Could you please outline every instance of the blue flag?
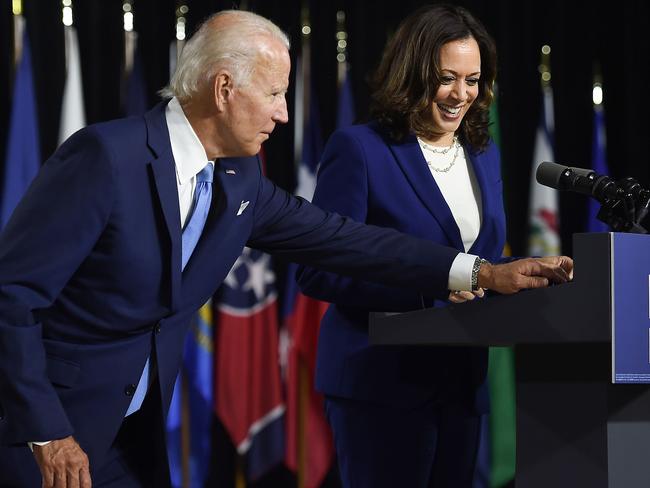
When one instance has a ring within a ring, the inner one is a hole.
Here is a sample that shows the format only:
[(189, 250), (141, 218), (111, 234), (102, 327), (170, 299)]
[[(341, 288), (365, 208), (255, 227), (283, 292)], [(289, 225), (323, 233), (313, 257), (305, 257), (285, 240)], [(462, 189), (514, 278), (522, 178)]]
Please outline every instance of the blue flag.
[(135, 49), (131, 70), (126, 79), (125, 94), (125, 101), (124, 112), (126, 116), (134, 116), (144, 114), (147, 110), (149, 105), (148, 100), (141, 55), (141, 50), (138, 44)]
[[(176, 488), (183, 486), (184, 460), (188, 461), (187, 470), (191, 487), (199, 487), (203, 486), (208, 473), (210, 459), (213, 410), (213, 333), (212, 304), (210, 300), (198, 311), (186, 340), (182, 370), (176, 383), (167, 420), (167, 446), (172, 484)], [(183, 454), (182, 445), (182, 427), (183, 411), (186, 407), (187, 411), (189, 440), (189, 452)]]
[(353, 125), (356, 117), (350, 77), (348, 72), (347, 73), (339, 89), (337, 112), (337, 120), (336, 127), (341, 128)]
[(5, 163), (4, 185), (0, 201), (0, 228), (5, 226), (16, 206), (40, 168), (39, 135), (31, 59), (31, 52), (27, 32), (24, 28), (22, 54), (15, 77)]
[(181, 373), (179, 373), (175, 383), (171, 402), (166, 422), (167, 446), (171, 483), (173, 488), (182, 488), (184, 476), (183, 469), (183, 460), (184, 456), (182, 444), (182, 436), (183, 400), (182, 395), (183, 393)]
[[(606, 143), (605, 130), (604, 111), (601, 103), (594, 106), (592, 150), (592, 168), (596, 173), (607, 175), (608, 171), (606, 160)], [(594, 199), (590, 197), (589, 202), (587, 225), (586, 232), (608, 232), (610, 229), (606, 224), (598, 220), (596, 216), (600, 208), (600, 204)]]

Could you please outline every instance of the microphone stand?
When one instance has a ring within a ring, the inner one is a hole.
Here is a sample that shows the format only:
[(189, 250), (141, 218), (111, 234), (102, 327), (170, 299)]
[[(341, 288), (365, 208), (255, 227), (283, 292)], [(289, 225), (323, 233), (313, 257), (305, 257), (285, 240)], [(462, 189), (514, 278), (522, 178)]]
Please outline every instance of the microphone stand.
[(601, 208), (597, 215), (598, 219), (611, 227), (614, 231), (627, 233), (648, 234), (648, 230), (643, 225), (643, 221), (647, 216), (650, 209), (650, 191), (643, 189), (639, 183), (633, 178), (625, 178), (617, 182), (613, 190), (610, 185), (612, 180), (607, 183), (608, 188), (594, 188), (593, 195), (601, 204)]

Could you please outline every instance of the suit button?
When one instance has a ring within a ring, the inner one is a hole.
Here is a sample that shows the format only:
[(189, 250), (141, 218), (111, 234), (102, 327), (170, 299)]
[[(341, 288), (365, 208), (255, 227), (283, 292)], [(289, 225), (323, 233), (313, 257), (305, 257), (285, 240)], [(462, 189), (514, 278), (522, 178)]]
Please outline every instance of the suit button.
[(133, 384), (131, 384), (126, 386), (124, 391), (126, 395), (130, 397), (131, 396), (135, 393), (137, 385)]
[(161, 332), (162, 326), (159, 322), (154, 328), (154, 332), (157, 334), (159, 334)]

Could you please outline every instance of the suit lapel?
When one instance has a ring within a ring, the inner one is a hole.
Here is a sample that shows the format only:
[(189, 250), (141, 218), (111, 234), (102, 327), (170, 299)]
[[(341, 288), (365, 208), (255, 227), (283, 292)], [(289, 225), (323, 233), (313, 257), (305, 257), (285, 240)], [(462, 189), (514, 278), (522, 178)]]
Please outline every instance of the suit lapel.
[(176, 181), (175, 165), (165, 117), (166, 102), (159, 104), (144, 115), (147, 127), (147, 141), (149, 146), (154, 154), (154, 159), (150, 162), (157, 195), (163, 214), (166, 228), (170, 238), (170, 258), (169, 262), (171, 279), (171, 306), (173, 310), (177, 308), (179, 298), (181, 275), (181, 235), (179, 202)]
[(490, 228), (489, 223), (492, 219), (492, 209), (489, 197), (490, 190), (489, 186), (490, 184), (485, 165), (481, 163), (481, 157), (474, 149), (469, 149), (466, 153), (469, 157), (468, 163), (471, 164), (478, 185), (480, 189), (481, 197), (481, 224), (479, 233), (474, 243), (471, 247), (468, 252), (475, 254), (477, 250), (485, 249), (486, 241), (490, 239), (490, 231), (485, 231)]
[(404, 143), (397, 144), (389, 143), (389, 146), (402, 170), (421, 201), (431, 214), (439, 223), (453, 247), (462, 250), (463, 246), (459, 230), (451, 212), (430, 171), (415, 136), (410, 134)]

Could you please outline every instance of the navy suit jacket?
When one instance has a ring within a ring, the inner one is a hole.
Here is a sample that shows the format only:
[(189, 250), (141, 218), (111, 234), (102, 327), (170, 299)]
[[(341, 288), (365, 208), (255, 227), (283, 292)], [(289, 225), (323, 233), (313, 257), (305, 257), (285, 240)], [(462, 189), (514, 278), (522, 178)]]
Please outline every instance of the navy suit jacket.
[[(180, 360), (190, 316), (215, 292), (246, 244), (312, 266), (402, 286), (426, 289), (431, 294), (445, 296), (448, 271), (458, 251), (404, 236), (389, 230), (364, 226), (320, 209), (279, 189), (262, 176), (258, 157), (222, 159), (216, 162), (212, 204), (203, 234), (185, 270), (181, 273), (181, 230), (175, 168), (165, 117), (165, 102), (144, 115), (90, 126), (74, 134), (45, 164), (0, 236), (0, 445), (18, 445), (28, 441), (57, 439), (73, 434), (94, 465), (100, 465), (119, 428), (131, 399), (128, 386), (137, 384), (147, 357), (155, 353), (165, 418)], [(251, 202), (241, 215), (237, 215), (241, 203)]]
[[(322, 321), (317, 354), (316, 385), (321, 392), (339, 397), (363, 399), (395, 406), (412, 406), (432, 399), (466, 405), (470, 411), (483, 412), (487, 410), (487, 397), (484, 385), (487, 363), (487, 350), (483, 348), (423, 348), (388, 346), (368, 346), (368, 311), (391, 311), (400, 312), (445, 304), (431, 296), (402, 287), (390, 287), (302, 267), (298, 271), (300, 286), (306, 294), (332, 303)], [(314, 203), (324, 209), (336, 212), (362, 222), (394, 228), (402, 232), (464, 251), (459, 229), (445, 200), (430, 172), (414, 134), (401, 143), (395, 142), (375, 123), (338, 130), (327, 143), (319, 171)], [(466, 146), (466, 153), (481, 190), (482, 221), (479, 235), (469, 252), (492, 261), (500, 261), (505, 239), (505, 224), (499, 154), (495, 145), (491, 142), (484, 152), (478, 152)]]

